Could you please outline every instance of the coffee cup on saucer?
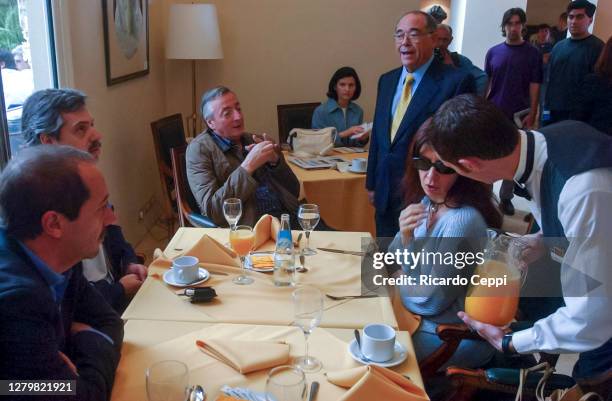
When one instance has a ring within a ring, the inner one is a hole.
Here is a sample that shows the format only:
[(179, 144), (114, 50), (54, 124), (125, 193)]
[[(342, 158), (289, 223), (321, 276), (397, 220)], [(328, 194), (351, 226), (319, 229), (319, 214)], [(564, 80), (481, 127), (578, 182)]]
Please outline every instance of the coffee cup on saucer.
[(391, 360), (394, 356), (394, 352), (396, 337), (395, 331), (391, 326), (384, 324), (369, 324), (364, 327), (362, 339), (361, 351), (364, 356), (374, 362), (383, 362)]
[(182, 256), (177, 258), (173, 260), (172, 268), (174, 275), (174, 279), (177, 283), (182, 284), (188, 284), (198, 280), (199, 276), (199, 262), (198, 258), (191, 256)]
[(366, 171), (367, 167), (367, 159), (365, 158), (356, 158), (352, 160), (351, 170), (362, 172)]

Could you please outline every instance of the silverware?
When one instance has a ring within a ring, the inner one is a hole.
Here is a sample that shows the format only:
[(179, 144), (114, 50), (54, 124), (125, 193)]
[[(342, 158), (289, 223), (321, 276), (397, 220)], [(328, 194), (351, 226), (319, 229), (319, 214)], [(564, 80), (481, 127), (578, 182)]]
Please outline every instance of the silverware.
[(325, 294), (325, 296), (333, 300), (343, 300), (350, 299), (369, 298), (375, 298), (379, 296), (377, 294), (365, 295), (341, 296), (336, 296), (328, 294)]
[(302, 253), (301, 255), (300, 253), (299, 258), (301, 266), (297, 266), (295, 270), (299, 273), (304, 273), (308, 272), (309, 268), (305, 267), (305, 257)]
[(365, 356), (363, 353), (361, 348), (360, 333), (358, 329), (355, 329), (354, 332), (355, 337), (358, 347), (361, 359), (365, 362), (370, 362), (370, 359), (366, 357)]
[(366, 252), (357, 251), (339, 250), (341, 249), (326, 248), (318, 247), (319, 250), (334, 253), (346, 254), (358, 256), (366, 256)]
[(299, 235), (298, 235), (296, 243), (297, 243), (297, 247), (300, 248), (300, 242), (303, 235), (303, 233), (299, 233)]
[(202, 386), (198, 385), (196, 385), (191, 387), (190, 392), (187, 399), (190, 401), (204, 401), (206, 398), (206, 393)]
[(319, 387), (319, 383), (317, 381), (313, 381), (311, 384), (309, 396), (308, 401), (314, 401), (316, 398), (318, 391)]

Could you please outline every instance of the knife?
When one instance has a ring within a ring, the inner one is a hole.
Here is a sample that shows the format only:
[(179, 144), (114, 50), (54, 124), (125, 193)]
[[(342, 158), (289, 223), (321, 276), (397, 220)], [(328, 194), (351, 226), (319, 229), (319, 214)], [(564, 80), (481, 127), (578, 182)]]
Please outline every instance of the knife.
[(319, 388), (319, 384), (317, 381), (313, 381), (311, 384), (310, 392), (309, 396), (308, 401), (314, 401), (316, 397)]
[(319, 250), (334, 253), (346, 254), (358, 256), (366, 256), (366, 252), (356, 251), (352, 251), (344, 250), (329, 248), (318, 247)]

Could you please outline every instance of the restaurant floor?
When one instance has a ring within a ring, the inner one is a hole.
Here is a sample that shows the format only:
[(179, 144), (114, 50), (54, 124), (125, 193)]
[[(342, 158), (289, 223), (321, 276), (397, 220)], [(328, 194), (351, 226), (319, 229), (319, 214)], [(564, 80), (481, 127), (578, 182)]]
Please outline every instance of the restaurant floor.
[[(146, 256), (146, 265), (152, 261), (153, 251), (157, 248), (164, 249), (169, 241), (167, 228), (159, 224), (152, 227), (141, 241), (136, 246), (136, 251)], [(521, 211), (517, 211), (516, 215), (509, 218), (506, 216), (503, 227), (506, 231), (516, 232), (520, 233), (525, 231), (526, 225), (523, 220), (525, 213)], [(564, 374), (570, 375), (574, 364), (577, 359), (577, 354), (562, 354), (559, 359), (556, 366), (557, 372)]]

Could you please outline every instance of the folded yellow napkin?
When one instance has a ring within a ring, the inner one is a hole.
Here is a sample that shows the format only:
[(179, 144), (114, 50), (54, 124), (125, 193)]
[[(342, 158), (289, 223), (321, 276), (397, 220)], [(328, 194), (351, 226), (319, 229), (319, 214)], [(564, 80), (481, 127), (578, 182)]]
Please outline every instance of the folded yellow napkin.
[(247, 341), (216, 339), (210, 339), (208, 340), (197, 340), (196, 344), (201, 351), (233, 368), (243, 374), (284, 364), (289, 360), (289, 356), (290, 348), (288, 344), (280, 342), (260, 341)]
[(345, 388), (350, 388), (341, 399), (341, 401), (373, 400), (377, 399), (389, 401), (424, 401), (429, 399), (425, 391), (420, 388), (407, 378), (391, 370), (373, 365), (369, 365), (335, 372), (328, 372), (326, 376), (329, 382)]
[(264, 214), (258, 221), (254, 227), (255, 241), (253, 249), (257, 249), (268, 242), (270, 240), (276, 241), (278, 233), (280, 229), (280, 224), (279, 220), (275, 217), (268, 214)]
[[(213, 238), (205, 234), (200, 240), (189, 249), (177, 256), (193, 256), (198, 258), (201, 263), (205, 263), (228, 266), (235, 267), (240, 267), (240, 262), (237, 258), (237, 254), (232, 250), (226, 247)], [(172, 259), (166, 257), (163, 253), (156, 250), (153, 255), (157, 257), (151, 264), (152, 267), (163, 267), (168, 268), (172, 266)]]

